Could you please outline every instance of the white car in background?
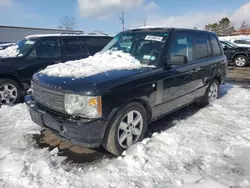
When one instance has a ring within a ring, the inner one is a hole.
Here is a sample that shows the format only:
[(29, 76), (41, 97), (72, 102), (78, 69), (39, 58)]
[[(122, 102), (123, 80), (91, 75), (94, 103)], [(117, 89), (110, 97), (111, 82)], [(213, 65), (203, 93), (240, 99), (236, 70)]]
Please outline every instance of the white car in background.
[(249, 40), (239, 39), (233, 39), (228, 41), (230, 41), (230, 42), (240, 47), (243, 47), (250, 48), (250, 40), (248, 39)]

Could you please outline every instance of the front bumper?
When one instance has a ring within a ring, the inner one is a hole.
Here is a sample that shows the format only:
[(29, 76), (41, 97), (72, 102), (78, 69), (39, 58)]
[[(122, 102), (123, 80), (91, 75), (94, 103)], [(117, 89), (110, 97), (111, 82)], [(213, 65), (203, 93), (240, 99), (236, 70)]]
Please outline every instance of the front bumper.
[(75, 144), (86, 147), (94, 148), (99, 146), (102, 142), (105, 132), (107, 126), (105, 121), (101, 119), (97, 119), (93, 120), (89, 119), (73, 120), (64, 118), (59, 116), (53, 115), (40, 108), (32, 98), (31, 96), (26, 96), (25, 99), (27, 105), (29, 109), (29, 111), (32, 121), (42, 127), (47, 128), (53, 131), (57, 135), (64, 139), (68, 140)]

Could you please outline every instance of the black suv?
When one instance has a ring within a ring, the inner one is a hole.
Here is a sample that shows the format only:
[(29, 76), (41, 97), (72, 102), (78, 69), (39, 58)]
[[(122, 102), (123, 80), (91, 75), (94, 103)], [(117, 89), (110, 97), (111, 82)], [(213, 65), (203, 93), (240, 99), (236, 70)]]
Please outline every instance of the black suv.
[(33, 74), (40, 69), (42, 69), (49, 65), (57, 63), (64, 62), (71, 60), (75, 60), (85, 58), (98, 52), (113, 38), (105, 35), (94, 34), (84, 34), (64, 33), (61, 34), (41, 35), (35, 35), (29, 36), (20, 41), (14, 45), (0, 52), (0, 62), (0, 104), (12, 104), (17, 103), (20, 99), (23, 93), (29, 88), (31, 79)]
[[(89, 72), (89, 76), (73, 78), (76, 74), (66, 77), (57, 77), (52, 71), (50, 76), (44, 71), (34, 74), (32, 84), (32, 95), (26, 97), (26, 102), (30, 109), (30, 113), (32, 120), (41, 126), (50, 129), (60, 136), (80, 145), (88, 147), (97, 147), (101, 145), (113, 154), (119, 155), (131, 145), (143, 139), (148, 124), (168, 114), (192, 103), (198, 102), (202, 105), (206, 105), (218, 98), (220, 84), (224, 82), (226, 74), (227, 62), (217, 36), (213, 33), (197, 30), (165, 28), (147, 28), (130, 30), (119, 33), (102, 51), (99, 55), (108, 59), (108, 56), (119, 52), (133, 58), (143, 66), (140, 68), (118, 70), (116, 65), (113, 70), (104, 71), (96, 74)], [(112, 64), (126, 64), (128, 58), (121, 58)], [(101, 63), (109, 63), (103, 58)], [(73, 64), (69, 63), (77, 69), (77, 64)], [(85, 61), (93, 61), (93, 59), (89, 58)], [(97, 70), (89, 68), (95, 72)]]
[(250, 60), (250, 48), (245, 47), (241, 47), (237, 46), (234, 44), (228, 41), (220, 41), (221, 44), (223, 48), (225, 54), (228, 60), (229, 65), (230, 64), (233, 64), (238, 67), (243, 67), (248, 65)]

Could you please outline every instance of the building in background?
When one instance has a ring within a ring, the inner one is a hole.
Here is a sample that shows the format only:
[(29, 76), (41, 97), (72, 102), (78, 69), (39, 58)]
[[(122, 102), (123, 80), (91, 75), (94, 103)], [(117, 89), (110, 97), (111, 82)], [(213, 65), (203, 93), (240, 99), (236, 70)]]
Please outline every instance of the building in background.
[(69, 30), (55, 29), (37, 28), (26, 27), (8, 26), (0, 26), (0, 44), (3, 43), (9, 43), (16, 42), (20, 40), (26, 36), (30, 35), (39, 34), (48, 34), (65, 33), (73, 33), (82, 32), (84, 31), (76, 30)]

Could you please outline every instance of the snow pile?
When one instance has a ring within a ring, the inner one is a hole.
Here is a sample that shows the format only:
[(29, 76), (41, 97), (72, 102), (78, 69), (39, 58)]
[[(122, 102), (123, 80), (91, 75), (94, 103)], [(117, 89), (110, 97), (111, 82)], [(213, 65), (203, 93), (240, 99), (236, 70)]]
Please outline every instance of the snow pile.
[(19, 54), (18, 45), (15, 45), (11, 46), (3, 50), (0, 50), (0, 57), (13, 57), (22, 56), (22, 54)]
[(90, 76), (104, 72), (110, 71), (113, 70), (126, 70), (139, 69), (143, 67), (143, 65), (137, 60), (129, 54), (128, 53), (124, 53), (120, 51), (106, 51), (108, 52), (98, 53), (93, 56), (90, 56), (89, 58), (73, 61), (69, 61), (65, 63), (62, 63), (49, 66), (45, 69), (39, 72), (41, 73), (49, 76), (62, 77), (66, 77), (81, 78)]
[[(29, 118), (25, 105), (19, 105), (12, 107), (0, 107), (0, 187), (35, 188), (52, 188), (56, 187), (65, 188), (76, 188), (80, 187), (89, 188), (93, 187), (98, 188), (114, 187), (125, 188), (141, 187), (150, 188), (155, 188), (168, 187), (175, 188), (179, 187), (188, 188), (224, 188), (237, 187), (250, 188), (250, 118), (249, 114), (250, 108), (250, 90), (230, 85), (222, 86), (223, 96), (213, 104), (195, 112), (191, 112), (186, 110), (180, 112), (181, 118), (168, 117), (161, 121), (155, 122), (154, 127), (159, 128), (163, 132), (153, 134), (152, 138), (146, 138), (140, 143), (134, 145), (124, 153), (124, 156), (112, 159), (104, 159), (95, 163), (87, 164), (63, 164), (55, 163), (55, 156), (51, 154), (57, 153), (57, 149), (50, 154), (47, 149), (36, 149), (33, 144), (31, 135), (26, 135), (32, 131), (38, 131), (39, 129)], [(165, 128), (170, 124), (175, 124), (172, 128)]]

